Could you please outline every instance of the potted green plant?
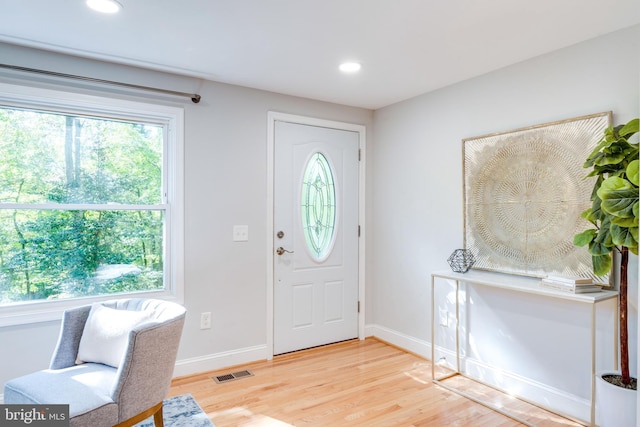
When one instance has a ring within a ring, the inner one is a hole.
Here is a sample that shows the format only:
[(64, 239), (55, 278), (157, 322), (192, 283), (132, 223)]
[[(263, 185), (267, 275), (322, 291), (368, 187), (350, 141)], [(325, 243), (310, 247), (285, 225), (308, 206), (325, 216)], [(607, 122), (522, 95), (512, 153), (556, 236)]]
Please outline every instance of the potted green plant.
[[(629, 140), (639, 131), (639, 119), (635, 118), (624, 125), (612, 126), (605, 130), (603, 138), (586, 160), (584, 167), (593, 169), (587, 176), (597, 177), (591, 197), (592, 207), (582, 213), (582, 217), (590, 222), (594, 227), (574, 236), (574, 245), (587, 246), (592, 257), (593, 271), (595, 275), (602, 276), (612, 271), (613, 261), (612, 254), (616, 252), (619, 256), (619, 289), (620, 373), (611, 373), (599, 376), (598, 380), (612, 384), (621, 389), (623, 394), (629, 394), (628, 390), (637, 390), (637, 380), (630, 377), (629, 366), (628, 329), (627, 325), (628, 311), (627, 296), (629, 251), (638, 255), (639, 177), (638, 143), (633, 143)], [(597, 405), (603, 424), (611, 422), (603, 412), (606, 406), (611, 406), (618, 414), (623, 410), (604, 403), (600, 401), (597, 388)], [(635, 425), (636, 391), (631, 391), (633, 412), (631, 424), (616, 420), (614, 425)]]

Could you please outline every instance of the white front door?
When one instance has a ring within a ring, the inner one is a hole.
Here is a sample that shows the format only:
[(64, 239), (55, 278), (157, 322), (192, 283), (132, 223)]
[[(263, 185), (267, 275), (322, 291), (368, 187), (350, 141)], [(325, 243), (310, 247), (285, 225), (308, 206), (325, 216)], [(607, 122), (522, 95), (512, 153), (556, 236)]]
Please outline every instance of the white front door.
[(275, 121), (274, 188), (274, 355), (358, 337), (358, 159), (359, 137), (358, 132), (286, 122)]

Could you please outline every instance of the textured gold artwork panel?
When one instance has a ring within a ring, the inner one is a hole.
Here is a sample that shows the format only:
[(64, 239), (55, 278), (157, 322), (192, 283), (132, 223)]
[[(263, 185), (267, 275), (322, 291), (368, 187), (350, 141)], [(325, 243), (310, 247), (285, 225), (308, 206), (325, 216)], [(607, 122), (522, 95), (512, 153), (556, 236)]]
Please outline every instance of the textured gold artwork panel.
[(538, 277), (550, 275), (579, 276), (590, 277), (599, 282), (608, 281), (606, 277), (598, 278), (592, 274), (591, 257), (587, 250), (573, 245), (573, 236), (589, 227), (589, 223), (580, 217), (581, 213), (591, 206), (590, 197), (594, 183), (594, 179), (584, 179), (589, 170), (583, 168), (584, 161), (596, 146), (611, 121), (611, 113), (603, 113), (522, 129), (463, 140), (465, 247), (473, 252), (477, 260), (472, 268)]

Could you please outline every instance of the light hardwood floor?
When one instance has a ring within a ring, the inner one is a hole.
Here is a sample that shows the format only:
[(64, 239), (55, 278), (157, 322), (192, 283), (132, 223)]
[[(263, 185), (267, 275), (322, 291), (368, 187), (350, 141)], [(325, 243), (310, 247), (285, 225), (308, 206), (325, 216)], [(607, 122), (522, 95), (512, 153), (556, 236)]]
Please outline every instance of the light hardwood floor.
[[(354, 340), (275, 357), (273, 361), (263, 361), (175, 379), (170, 390), (171, 396), (190, 392), (217, 427), (246, 426), (445, 426), (506, 427), (523, 425), (515, 421), (432, 383), (430, 361), (374, 339), (362, 341)], [(447, 380), (469, 392), (480, 395), (516, 414), (530, 423), (541, 427), (558, 426), (580, 426), (574, 422), (522, 402), (466, 379), (457, 377)], [(248, 369), (255, 375), (219, 384), (212, 377)]]

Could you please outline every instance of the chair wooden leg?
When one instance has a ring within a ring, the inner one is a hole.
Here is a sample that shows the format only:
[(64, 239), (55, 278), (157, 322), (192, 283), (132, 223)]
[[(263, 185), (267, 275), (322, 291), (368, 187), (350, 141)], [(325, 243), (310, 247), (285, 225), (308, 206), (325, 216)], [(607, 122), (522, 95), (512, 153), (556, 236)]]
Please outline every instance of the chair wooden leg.
[(154, 419), (155, 427), (164, 427), (163, 420), (163, 401), (152, 407), (137, 415), (112, 427), (131, 427), (140, 422), (148, 418), (153, 415)]
[(162, 404), (161, 404), (158, 410), (154, 415), (154, 419), (155, 427), (164, 427), (163, 416), (163, 408)]

